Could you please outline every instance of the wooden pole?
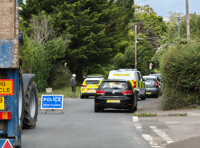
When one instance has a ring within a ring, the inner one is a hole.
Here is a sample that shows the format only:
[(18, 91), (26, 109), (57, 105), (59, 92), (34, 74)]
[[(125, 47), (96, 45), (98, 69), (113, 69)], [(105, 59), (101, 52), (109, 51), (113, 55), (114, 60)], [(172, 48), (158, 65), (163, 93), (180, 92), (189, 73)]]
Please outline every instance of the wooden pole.
[(135, 69), (137, 69), (137, 25), (135, 25)]
[(190, 40), (190, 28), (189, 15), (189, 2), (188, 1), (190, 0), (186, 0), (186, 16), (187, 30), (187, 39)]

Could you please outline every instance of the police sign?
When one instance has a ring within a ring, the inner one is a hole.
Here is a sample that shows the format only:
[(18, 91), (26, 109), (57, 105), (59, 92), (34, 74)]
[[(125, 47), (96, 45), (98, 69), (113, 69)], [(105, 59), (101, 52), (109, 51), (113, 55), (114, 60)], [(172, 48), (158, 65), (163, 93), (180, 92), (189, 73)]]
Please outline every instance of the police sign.
[(42, 95), (41, 102), (41, 109), (63, 109), (63, 95)]

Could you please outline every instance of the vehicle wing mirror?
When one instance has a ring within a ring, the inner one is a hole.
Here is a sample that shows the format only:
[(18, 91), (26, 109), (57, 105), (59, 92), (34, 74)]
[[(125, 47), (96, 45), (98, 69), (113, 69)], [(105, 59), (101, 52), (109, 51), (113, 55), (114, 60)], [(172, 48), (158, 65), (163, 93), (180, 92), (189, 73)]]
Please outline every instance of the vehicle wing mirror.
[(23, 33), (19, 33), (19, 46), (25, 45), (24, 44), (24, 38)]

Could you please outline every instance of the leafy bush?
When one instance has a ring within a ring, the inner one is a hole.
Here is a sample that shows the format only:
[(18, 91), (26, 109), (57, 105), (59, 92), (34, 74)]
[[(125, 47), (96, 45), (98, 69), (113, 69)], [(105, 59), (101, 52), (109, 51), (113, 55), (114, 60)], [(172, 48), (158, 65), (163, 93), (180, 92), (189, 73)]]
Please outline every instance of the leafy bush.
[(105, 71), (105, 75), (104, 76), (103, 75), (104, 79), (108, 79), (109, 73), (109, 71)]
[(61, 66), (58, 64), (57, 64), (53, 66), (50, 71), (50, 76), (48, 80), (49, 86), (53, 88), (53, 89), (57, 89), (64, 88), (70, 86), (70, 82), (71, 74), (68, 68), (63, 66)]
[(89, 67), (88, 72), (86, 73), (91, 74), (100, 74), (104, 75), (105, 74), (104, 69), (100, 64), (94, 64), (93, 66)]
[(200, 86), (200, 45), (197, 43), (191, 42), (186, 43), (188, 44), (179, 44), (172, 46), (170, 46), (166, 52), (161, 56), (160, 63), (160, 69), (163, 76), (163, 78), (165, 89), (164, 93), (165, 97), (165, 102), (166, 108), (171, 109), (179, 108), (180, 107), (186, 105), (184, 106), (190, 105), (196, 103), (200, 104), (199, 98)]
[(162, 44), (157, 50), (153, 57), (152, 56), (153, 65), (153, 69), (159, 69), (159, 67), (160, 65), (159, 66), (160, 60), (161, 58), (164, 53), (167, 52), (168, 48), (172, 47), (170, 46), (175, 46), (179, 44), (185, 45), (186, 43), (187, 45), (188, 40), (186, 39), (176, 38), (172, 40), (174, 41), (172, 42), (170, 41), (167, 43)]
[(43, 46), (39, 43), (36, 41), (30, 41), (30, 44), (28, 44), (28, 49), (32, 52), (32, 56), (30, 60), (31, 60), (32, 73), (36, 74), (35, 75), (34, 79), (33, 79), (37, 85), (38, 89), (39, 93), (40, 92), (44, 91), (47, 86), (47, 80), (49, 76), (49, 71), (51, 66), (50, 61), (49, 61), (47, 52), (45, 51)]

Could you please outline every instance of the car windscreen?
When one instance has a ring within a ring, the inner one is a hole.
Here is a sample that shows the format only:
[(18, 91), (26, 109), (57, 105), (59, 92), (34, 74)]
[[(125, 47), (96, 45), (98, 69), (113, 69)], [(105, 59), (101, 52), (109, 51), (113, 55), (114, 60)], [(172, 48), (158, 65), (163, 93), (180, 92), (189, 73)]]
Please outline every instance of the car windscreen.
[(147, 88), (150, 87), (154, 87), (155, 85), (155, 78), (143, 78), (145, 79), (145, 83)]
[(99, 80), (86, 80), (86, 84), (99, 84)]
[(128, 87), (128, 86), (127, 82), (112, 81), (105, 81), (101, 83), (100, 88), (101, 89), (127, 89)]

